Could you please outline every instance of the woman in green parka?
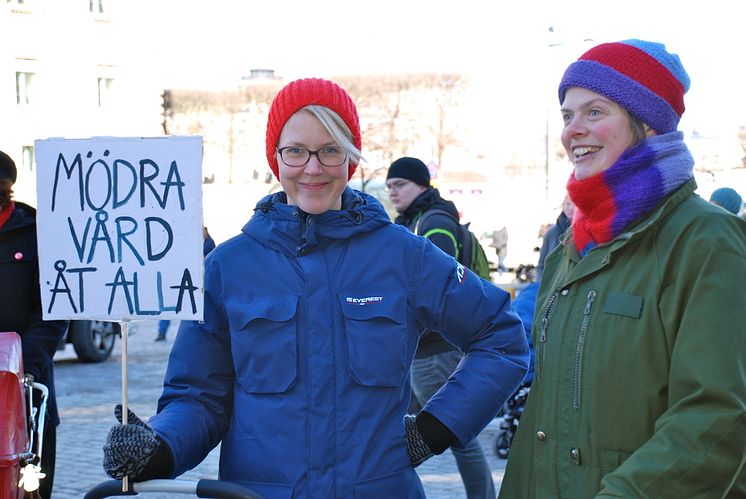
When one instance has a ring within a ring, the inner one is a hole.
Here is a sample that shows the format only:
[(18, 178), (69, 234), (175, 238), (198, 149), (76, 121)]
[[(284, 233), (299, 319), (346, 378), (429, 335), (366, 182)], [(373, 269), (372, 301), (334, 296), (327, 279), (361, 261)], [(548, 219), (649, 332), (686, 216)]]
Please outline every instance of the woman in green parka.
[(566, 187), (576, 208), (571, 230), (546, 260), (533, 326), (537, 373), (512, 448), (499, 498), (697, 498), (746, 497), (746, 292), (746, 222), (696, 196), (692, 158), (677, 127), (684, 108), (683, 97), (690, 83), (679, 58), (660, 44), (637, 40), (596, 45), (568, 67), (560, 83), (559, 97), (564, 125), (561, 139), (574, 168)]

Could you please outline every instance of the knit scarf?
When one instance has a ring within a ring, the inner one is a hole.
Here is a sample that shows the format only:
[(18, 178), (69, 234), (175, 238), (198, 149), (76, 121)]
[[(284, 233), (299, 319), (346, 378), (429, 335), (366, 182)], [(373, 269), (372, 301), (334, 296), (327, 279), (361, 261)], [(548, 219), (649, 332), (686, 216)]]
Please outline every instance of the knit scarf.
[(6, 207), (6, 208), (1, 211), (0, 212), (0, 227), (1, 229), (4, 225), (9, 219), (13, 212), (15, 206), (13, 201), (11, 201)]
[(649, 137), (637, 146), (627, 149), (609, 169), (579, 182), (572, 173), (567, 184), (568, 193), (576, 208), (573, 224), (573, 238), (579, 254), (583, 256), (594, 247), (612, 240), (633, 223), (640, 220), (661, 205), (665, 198), (692, 177), (694, 161), (683, 140), (683, 132), (676, 131), (671, 133)]

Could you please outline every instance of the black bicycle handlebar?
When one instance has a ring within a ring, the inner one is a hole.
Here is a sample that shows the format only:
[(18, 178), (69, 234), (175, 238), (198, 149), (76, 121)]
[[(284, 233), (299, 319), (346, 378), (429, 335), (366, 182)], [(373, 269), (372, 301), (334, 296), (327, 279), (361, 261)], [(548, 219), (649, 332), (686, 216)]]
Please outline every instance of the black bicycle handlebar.
[(199, 498), (249, 499), (264, 499), (261, 495), (242, 485), (233, 482), (203, 479), (196, 482), (181, 480), (163, 480), (157, 479), (132, 484), (127, 492), (122, 492), (122, 480), (111, 480), (99, 483), (87, 492), (83, 499), (101, 499), (109, 497), (137, 495), (142, 492), (162, 492), (195, 494)]

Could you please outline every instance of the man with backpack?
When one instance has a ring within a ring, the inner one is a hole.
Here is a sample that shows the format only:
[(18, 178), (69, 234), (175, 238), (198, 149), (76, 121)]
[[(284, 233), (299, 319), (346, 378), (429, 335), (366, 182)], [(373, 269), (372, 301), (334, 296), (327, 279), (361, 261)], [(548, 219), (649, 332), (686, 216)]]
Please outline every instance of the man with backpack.
[[(402, 157), (391, 163), (387, 174), (386, 187), (390, 201), (398, 214), (394, 223), (408, 227), (411, 231), (428, 239), (443, 251), (468, 266), (470, 261), (478, 261), (473, 255), (484, 257), (483, 251), (475, 246), (467, 227), (460, 224), (458, 211), (453, 202), (443, 199), (436, 188), (431, 186), (429, 170), (421, 160), (411, 157)], [(435, 331), (425, 331), (421, 337), (412, 367), (413, 404), (418, 408), (424, 405), (446, 381), (458, 364), (463, 354)], [(451, 448), (464, 484), (468, 498), (494, 498), (496, 494), (487, 460), (479, 442), (475, 439), (462, 448)]]

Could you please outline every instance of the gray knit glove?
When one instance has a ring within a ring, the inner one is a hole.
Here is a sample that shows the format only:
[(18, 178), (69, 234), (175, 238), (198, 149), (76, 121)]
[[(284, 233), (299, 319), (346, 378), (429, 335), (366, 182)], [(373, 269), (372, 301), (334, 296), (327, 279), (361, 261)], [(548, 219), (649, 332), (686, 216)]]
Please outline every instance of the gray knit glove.
[[(153, 430), (130, 410), (128, 408), (128, 424), (124, 425), (120, 424), (112, 427), (109, 432), (103, 449), (104, 453), (103, 467), (105, 472), (113, 478), (118, 479), (128, 476), (134, 481), (143, 481), (154, 477), (152, 471), (153, 466), (151, 462), (157, 454), (163, 454), (161, 447), (168, 447), (156, 435)], [(115, 408), (115, 415), (118, 421), (122, 423), (122, 407), (119, 403)]]
[(413, 467), (417, 467), (423, 462), (434, 455), (434, 453), (423, 439), (416, 425), (416, 416), (412, 415), (405, 415), (404, 420), (407, 443), (407, 450)]

